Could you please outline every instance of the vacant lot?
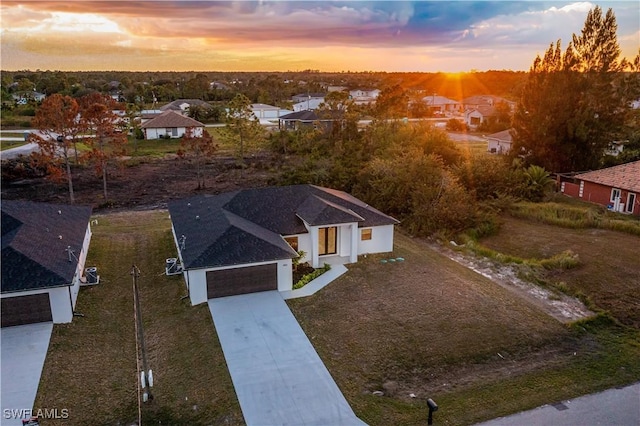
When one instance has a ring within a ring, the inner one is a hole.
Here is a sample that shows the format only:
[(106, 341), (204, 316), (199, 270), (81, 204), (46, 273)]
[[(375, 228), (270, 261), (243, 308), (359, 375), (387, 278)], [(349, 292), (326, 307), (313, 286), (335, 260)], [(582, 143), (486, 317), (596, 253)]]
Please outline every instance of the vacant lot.
[(186, 292), (180, 276), (168, 277), (163, 274), (165, 258), (175, 256), (167, 211), (112, 214), (97, 217), (87, 265), (97, 266), (101, 279), (100, 285), (81, 289), (76, 310), (85, 316), (74, 318), (73, 323), (55, 326), (36, 402), (37, 407), (68, 408), (70, 416), (68, 424), (128, 424), (138, 420), (138, 396), (131, 268), (134, 263), (141, 271), (139, 282), (145, 338), (148, 354), (149, 366), (154, 372), (153, 402), (142, 405), (143, 424), (242, 424), (243, 420), (207, 306), (191, 307), (188, 300), (180, 300)]
[(483, 239), (482, 244), (500, 252), (526, 258), (547, 258), (566, 250), (570, 250), (579, 255), (580, 266), (574, 269), (549, 273), (546, 278), (555, 282), (564, 282), (572, 291), (584, 293), (601, 309), (609, 311), (613, 316), (625, 324), (640, 328), (640, 237), (619, 232), (596, 229), (569, 229), (508, 217), (503, 217), (503, 224), (498, 235)]

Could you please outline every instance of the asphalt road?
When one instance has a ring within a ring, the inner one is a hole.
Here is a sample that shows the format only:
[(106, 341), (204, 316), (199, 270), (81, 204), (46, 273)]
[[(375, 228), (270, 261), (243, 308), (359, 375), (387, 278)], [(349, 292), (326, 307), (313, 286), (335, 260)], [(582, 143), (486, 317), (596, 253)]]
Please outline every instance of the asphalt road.
[(623, 388), (610, 389), (606, 391), (581, 397), (575, 399), (547, 405), (528, 411), (519, 413), (511, 416), (498, 418), (475, 426), (550, 426), (635, 426), (640, 425), (640, 382)]

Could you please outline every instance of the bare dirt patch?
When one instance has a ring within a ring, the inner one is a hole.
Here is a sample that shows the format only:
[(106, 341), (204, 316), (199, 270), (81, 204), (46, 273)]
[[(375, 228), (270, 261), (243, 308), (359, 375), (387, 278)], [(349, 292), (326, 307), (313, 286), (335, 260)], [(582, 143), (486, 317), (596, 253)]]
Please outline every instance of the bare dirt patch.
[(595, 313), (589, 310), (580, 300), (557, 291), (541, 287), (532, 283), (519, 278), (517, 268), (511, 265), (500, 264), (496, 262), (470, 254), (452, 250), (446, 247), (434, 244), (432, 247), (451, 259), (491, 280), (506, 289), (513, 292), (544, 311), (551, 316), (561, 322), (568, 323), (593, 316)]
[[(209, 193), (214, 194), (246, 188), (267, 186), (277, 174), (278, 167), (269, 156), (262, 156), (246, 159), (246, 168), (242, 169), (238, 167), (235, 159), (231, 157), (217, 157), (204, 166), (206, 188), (198, 188), (195, 168), (189, 161), (178, 158), (174, 155), (167, 155), (167, 158), (160, 159), (144, 158), (134, 158), (123, 162), (121, 167), (111, 169), (108, 178), (108, 199), (103, 198), (102, 181), (91, 167), (75, 167), (72, 172), (76, 204), (90, 205), (97, 209), (132, 209), (165, 208), (168, 201), (200, 193)], [(67, 183), (55, 184), (43, 178), (19, 177), (7, 170), (8, 164), (3, 163), (2, 198), (61, 203), (69, 203)]]

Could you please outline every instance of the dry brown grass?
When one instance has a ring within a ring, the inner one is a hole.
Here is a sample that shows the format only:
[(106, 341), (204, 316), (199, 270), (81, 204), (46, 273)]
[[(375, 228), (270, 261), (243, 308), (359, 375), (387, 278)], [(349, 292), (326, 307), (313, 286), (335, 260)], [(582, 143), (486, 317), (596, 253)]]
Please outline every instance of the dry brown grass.
[[(138, 419), (138, 405), (135, 334), (133, 316), (132, 278), (129, 274), (132, 264), (137, 265), (142, 273), (139, 281), (145, 337), (148, 353), (149, 366), (154, 372), (153, 402), (142, 406), (143, 424), (243, 424), (243, 419), (207, 306), (191, 307), (188, 300), (180, 300), (185, 293), (184, 283), (180, 276), (168, 277), (163, 275), (165, 258), (175, 256), (170, 230), (170, 223), (167, 211), (152, 211), (99, 216), (94, 232), (87, 265), (97, 266), (102, 282), (98, 286), (81, 289), (76, 309), (86, 316), (74, 318), (73, 324), (55, 325), (35, 407), (68, 408), (70, 417), (66, 424), (130, 424)], [(43, 424), (57, 424), (53, 420)]]
[(569, 270), (557, 270), (546, 274), (549, 280), (565, 283), (572, 291), (582, 293), (589, 297), (598, 308), (609, 311), (613, 316), (625, 324), (640, 328), (640, 237), (620, 232), (597, 229), (578, 229), (562, 228), (504, 216), (502, 228), (497, 235), (486, 238), (481, 241), (483, 245), (506, 254), (524, 257), (546, 258), (569, 249), (578, 255), (580, 266)]

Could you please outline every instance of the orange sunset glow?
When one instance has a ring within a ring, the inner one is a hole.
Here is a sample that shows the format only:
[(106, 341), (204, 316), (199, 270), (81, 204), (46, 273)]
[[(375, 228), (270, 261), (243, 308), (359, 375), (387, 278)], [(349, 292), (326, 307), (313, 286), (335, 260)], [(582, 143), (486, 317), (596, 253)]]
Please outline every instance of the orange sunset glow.
[[(325, 71), (437, 71), (454, 72), (493, 69), (527, 70), (537, 53), (544, 51), (548, 44), (558, 39), (568, 42), (571, 33), (580, 29), (586, 12), (597, 3), (581, 2), (485, 2), (296, 2), (292, 1), (230, 2), (211, 1), (181, 2), (154, 1), (132, 2), (117, 1), (105, 2), (12, 1), (2, 1), (2, 69), (115, 70), (221, 70), (276, 71), (314, 69)], [(620, 45), (624, 56), (633, 57), (639, 45), (640, 32), (638, 20), (639, 6), (638, 2), (603, 2), (601, 7), (613, 7), (618, 19)]]

